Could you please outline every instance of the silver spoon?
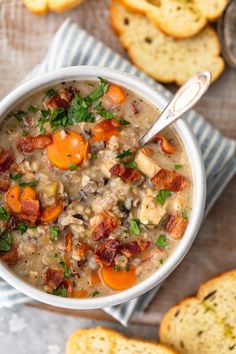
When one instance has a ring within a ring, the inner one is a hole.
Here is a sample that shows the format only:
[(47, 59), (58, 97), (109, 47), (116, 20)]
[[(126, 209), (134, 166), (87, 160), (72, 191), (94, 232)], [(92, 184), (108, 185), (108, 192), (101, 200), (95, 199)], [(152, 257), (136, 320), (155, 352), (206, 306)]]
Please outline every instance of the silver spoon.
[(201, 72), (194, 76), (189, 80), (182, 86), (180, 88), (154, 124), (144, 136), (140, 140), (139, 144), (144, 145), (151, 141), (160, 131), (167, 127), (180, 117), (187, 111), (194, 106), (207, 90), (209, 87), (211, 80), (211, 73), (207, 71)]

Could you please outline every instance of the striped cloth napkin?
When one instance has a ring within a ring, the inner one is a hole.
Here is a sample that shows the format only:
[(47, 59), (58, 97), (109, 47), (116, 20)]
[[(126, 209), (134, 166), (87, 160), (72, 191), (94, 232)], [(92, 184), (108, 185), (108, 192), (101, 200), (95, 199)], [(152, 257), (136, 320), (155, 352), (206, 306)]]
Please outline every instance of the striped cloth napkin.
[[(45, 58), (42, 63), (35, 68), (26, 79), (63, 67), (81, 65), (94, 65), (105, 66), (123, 71), (137, 76), (145, 81), (156, 89), (168, 102), (173, 95), (159, 84), (141, 72), (128, 61), (97, 40), (68, 19), (60, 28), (54, 37)], [(206, 170), (207, 180), (207, 194), (206, 213), (208, 212), (225, 187), (236, 171), (236, 159), (235, 155), (236, 147), (236, 142), (222, 136), (220, 132), (207, 123), (202, 116), (192, 110), (186, 114), (186, 118), (197, 138), (203, 155)], [(136, 311), (143, 311), (157, 292), (159, 288), (156, 288), (139, 297), (117, 306), (107, 308), (104, 310), (125, 325)], [(0, 280), (0, 307), (13, 305), (30, 301), (30, 299), (8, 285), (5, 281)]]

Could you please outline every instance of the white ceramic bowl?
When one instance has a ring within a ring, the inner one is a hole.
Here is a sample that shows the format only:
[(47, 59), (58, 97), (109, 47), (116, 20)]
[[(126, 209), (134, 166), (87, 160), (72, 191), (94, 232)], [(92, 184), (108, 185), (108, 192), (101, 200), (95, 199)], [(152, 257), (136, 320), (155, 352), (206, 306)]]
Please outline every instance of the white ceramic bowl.
[[(205, 205), (206, 182), (203, 162), (200, 151), (195, 138), (188, 125), (184, 120), (180, 119), (175, 124), (175, 128), (181, 139), (187, 152), (191, 167), (193, 179), (193, 198), (192, 211), (186, 232), (173, 253), (167, 260), (162, 267), (146, 279), (131, 288), (127, 290), (110, 295), (96, 298), (77, 299), (60, 297), (49, 294), (25, 282), (16, 275), (2, 262), (0, 264), (0, 276), (11, 285), (23, 293), (37, 300), (48, 304), (66, 308), (77, 309), (93, 309), (116, 305), (138, 296), (146, 292), (162, 282), (177, 266), (186, 254), (194, 240), (201, 223)], [(107, 68), (87, 66), (80, 66), (61, 69), (51, 73), (45, 74), (24, 83), (9, 94), (0, 104), (0, 116), (2, 120), (8, 113), (29, 96), (38, 91), (64, 81), (79, 80), (97, 80), (97, 77), (102, 77), (108, 80), (131, 90), (161, 110), (166, 106), (167, 100), (157, 92), (142, 81), (128, 74), (117, 71)]]

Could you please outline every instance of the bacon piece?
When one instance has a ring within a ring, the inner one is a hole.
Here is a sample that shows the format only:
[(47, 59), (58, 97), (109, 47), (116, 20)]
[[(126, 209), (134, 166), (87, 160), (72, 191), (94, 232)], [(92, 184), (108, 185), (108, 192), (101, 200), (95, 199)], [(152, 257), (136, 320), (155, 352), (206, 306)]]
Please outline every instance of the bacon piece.
[(28, 222), (33, 225), (35, 225), (36, 222), (40, 215), (39, 211), (40, 207), (39, 201), (38, 200), (30, 199), (24, 199), (21, 201), (22, 207), (21, 212), (19, 216), (20, 219)]
[(71, 297), (73, 292), (72, 286), (70, 281), (68, 279), (64, 279), (60, 285), (61, 286), (63, 286), (67, 291), (67, 297)]
[(0, 172), (5, 172), (9, 169), (11, 165), (14, 161), (14, 157), (11, 151), (10, 150), (6, 150), (2, 149), (0, 153)]
[(6, 251), (0, 251), (0, 259), (9, 265), (15, 265), (18, 261), (20, 258), (19, 252), (18, 249), (18, 245), (14, 244), (13, 244), (10, 250), (5, 252)]
[(160, 169), (151, 179), (152, 183), (156, 186), (161, 189), (167, 189), (173, 192), (177, 192), (183, 190), (187, 185), (188, 187), (188, 182), (185, 177), (173, 170)]
[(46, 290), (49, 291), (56, 290), (54, 289), (58, 288), (63, 281), (64, 279), (64, 270), (59, 268), (52, 268), (46, 267), (44, 271), (43, 272), (43, 285), (44, 285)]
[(119, 251), (128, 258), (136, 256), (141, 252), (142, 252), (149, 246), (150, 242), (148, 241), (139, 240), (139, 241), (130, 242), (130, 243), (123, 244), (119, 247)]
[(22, 152), (25, 153), (29, 153), (35, 150), (39, 149), (43, 149), (47, 147), (52, 141), (52, 136), (48, 134), (45, 135), (31, 136), (20, 138), (17, 144), (17, 148)]
[(139, 113), (139, 111), (136, 106), (135, 103), (132, 103), (131, 106), (131, 111), (134, 115)]
[(109, 266), (113, 263), (114, 259), (119, 247), (120, 243), (118, 240), (111, 239), (105, 241), (98, 246), (94, 254), (95, 256), (96, 262), (102, 265)]
[(94, 227), (92, 233), (92, 237), (94, 241), (98, 241), (103, 238), (107, 238), (110, 234), (115, 228), (117, 224), (117, 218), (114, 216), (107, 213), (103, 213), (102, 216), (102, 220), (99, 224)]
[(171, 215), (168, 220), (165, 226), (165, 231), (169, 233), (174, 239), (180, 239), (183, 235), (187, 226), (188, 222), (187, 219), (184, 218), (178, 215)]
[(176, 147), (170, 143), (166, 137), (162, 135), (157, 135), (154, 140), (154, 142), (160, 142), (160, 147), (162, 152), (166, 154), (172, 154), (176, 152)]
[(9, 173), (7, 172), (4, 173), (0, 172), (0, 191), (6, 192), (9, 188), (10, 184), (10, 180)]
[(73, 236), (71, 232), (68, 232), (65, 236), (66, 247), (66, 251), (67, 253), (71, 253), (72, 252), (73, 242)]
[(123, 165), (117, 163), (109, 170), (112, 175), (116, 175), (120, 177), (121, 177), (122, 180), (128, 183), (135, 183), (140, 182), (143, 178), (143, 176), (138, 170), (126, 167)]
[(65, 89), (58, 94), (50, 98), (47, 103), (47, 107), (50, 108), (68, 108), (68, 107), (74, 96), (73, 92), (69, 89)]
[(81, 244), (76, 247), (76, 252), (77, 256), (83, 258), (85, 257), (88, 250), (89, 250), (89, 246), (85, 243), (83, 244)]
[(12, 215), (8, 221), (7, 220), (6, 226), (7, 230), (11, 231), (15, 229), (17, 225), (17, 219), (13, 216)]

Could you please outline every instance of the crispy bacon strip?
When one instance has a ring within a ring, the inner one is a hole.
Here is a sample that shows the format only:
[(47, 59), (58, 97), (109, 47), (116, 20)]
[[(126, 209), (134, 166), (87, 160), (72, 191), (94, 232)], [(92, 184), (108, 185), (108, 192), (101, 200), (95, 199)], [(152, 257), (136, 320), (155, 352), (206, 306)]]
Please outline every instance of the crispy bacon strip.
[(49, 99), (47, 103), (47, 107), (51, 109), (54, 108), (68, 108), (68, 107), (74, 96), (73, 92), (69, 89), (64, 89), (64, 90)]
[(108, 237), (110, 234), (115, 228), (117, 224), (117, 218), (114, 216), (107, 213), (103, 213), (102, 215), (102, 219), (101, 223), (100, 223), (93, 228), (92, 235), (93, 240), (96, 241), (100, 240), (100, 239)]
[(188, 182), (185, 177), (173, 170), (160, 169), (154, 176), (151, 180), (154, 185), (161, 189), (167, 189), (173, 192), (177, 192), (182, 190), (186, 187), (188, 186)]
[(5, 251), (1, 251), (0, 254), (0, 259), (9, 265), (15, 265), (18, 261), (20, 258), (19, 252), (18, 249), (18, 245), (14, 244), (13, 244), (10, 250), (6, 252)]
[(10, 150), (6, 150), (2, 149), (0, 153), (0, 172), (6, 172), (11, 166), (14, 161), (14, 157), (11, 151)]
[(8, 172), (2, 173), (4, 172), (0, 172), (0, 191), (6, 192), (9, 188), (10, 184), (10, 179), (9, 174)]
[(157, 135), (154, 140), (155, 141), (160, 143), (160, 147), (162, 152), (166, 154), (172, 154), (176, 152), (176, 147), (170, 143), (166, 137), (162, 135)]
[(22, 152), (25, 153), (29, 153), (35, 150), (39, 149), (43, 149), (47, 147), (52, 141), (52, 136), (48, 134), (44, 135), (32, 136), (24, 137), (20, 138), (17, 144), (17, 148)]
[(44, 285), (46, 290), (49, 291), (56, 290), (54, 289), (58, 288), (63, 281), (64, 279), (64, 270), (60, 268), (52, 268), (46, 267), (43, 273), (43, 285)]
[(102, 265), (109, 266), (113, 263), (115, 256), (118, 251), (118, 250), (120, 243), (118, 240), (106, 240), (98, 246), (94, 254), (97, 263)]
[(149, 241), (144, 241), (141, 240), (132, 242), (124, 244), (123, 244), (119, 247), (119, 251), (128, 258), (136, 256), (141, 252), (142, 252), (148, 247), (150, 243)]
[(168, 220), (165, 227), (166, 232), (167, 232), (175, 239), (180, 239), (183, 235), (187, 226), (188, 222), (188, 220), (178, 215), (171, 215)]
[(124, 181), (131, 184), (139, 182), (142, 178), (143, 180), (143, 176), (138, 170), (126, 167), (123, 165), (117, 163), (110, 169), (110, 173), (113, 175), (117, 175), (118, 176)]
[(28, 222), (33, 225), (35, 225), (36, 222), (40, 215), (39, 209), (40, 211), (40, 205), (38, 200), (30, 199), (23, 199), (21, 202), (22, 206), (20, 215), (19, 216), (20, 219)]
[(66, 251), (67, 253), (71, 253), (72, 252), (73, 242), (73, 236), (71, 232), (68, 232), (65, 236), (66, 247)]

